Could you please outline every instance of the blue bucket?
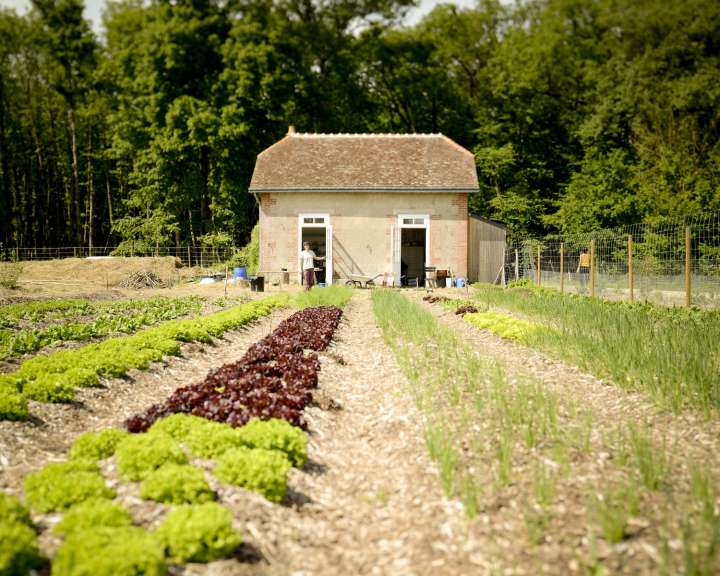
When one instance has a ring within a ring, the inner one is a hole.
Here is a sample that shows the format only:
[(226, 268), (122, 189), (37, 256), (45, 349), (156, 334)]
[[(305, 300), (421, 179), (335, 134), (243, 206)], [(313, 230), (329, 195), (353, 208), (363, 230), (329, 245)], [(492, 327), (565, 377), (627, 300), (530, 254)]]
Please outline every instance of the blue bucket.
[(246, 267), (242, 266), (240, 267), (235, 267), (233, 271), (233, 277), (236, 278), (247, 279), (247, 271)]
[(465, 286), (465, 279), (461, 277), (458, 277), (456, 280), (456, 287), (461, 288)]

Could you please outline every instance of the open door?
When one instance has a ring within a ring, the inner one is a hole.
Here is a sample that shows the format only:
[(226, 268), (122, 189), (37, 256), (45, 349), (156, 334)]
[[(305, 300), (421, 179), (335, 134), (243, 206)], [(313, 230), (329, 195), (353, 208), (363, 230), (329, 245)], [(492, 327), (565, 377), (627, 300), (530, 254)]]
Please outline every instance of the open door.
[(325, 231), (326, 235), (325, 246), (325, 281), (328, 286), (333, 283), (333, 230), (331, 225), (327, 225)]
[(401, 286), (401, 228), (398, 226), (392, 226), (392, 259), (393, 285)]

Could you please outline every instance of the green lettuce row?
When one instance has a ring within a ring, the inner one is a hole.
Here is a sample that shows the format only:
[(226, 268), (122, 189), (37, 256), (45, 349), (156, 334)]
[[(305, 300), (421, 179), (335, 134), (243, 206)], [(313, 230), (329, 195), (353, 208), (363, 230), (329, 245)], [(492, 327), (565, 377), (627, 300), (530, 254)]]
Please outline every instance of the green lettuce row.
[(542, 332), (548, 332), (553, 330), (553, 329), (537, 323), (514, 317), (510, 315), (497, 312), (487, 311), (485, 312), (469, 313), (464, 315), (464, 319), (478, 328), (488, 330), (505, 339), (513, 340), (527, 344), (531, 343), (533, 338)]
[(237, 328), (271, 312), (273, 308), (290, 305), (290, 298), (286, 295), (277, 295), (255, 301), (207, 316), (169, 321), (158, 326), (141, 331), (131, 336), (113, 338), (76, 349), (58, 351), (46, 356), (38, 356), (25, 361), (17, 372), (0, 376), (0, 419), (11, 420), (22, 420), (28, 417), (26, 398), (51, 403), (73, 401), (75, 388), (99, 385), (99, 377), (120, 377), (132, 368), (146, 370), (151, 362), (161, 360), (163, 356), (180, 354), (179, 342), (209, 342), (230, 330)]
[(144, 300), (138, 300), (91, 306), (89, 312), (98, 312), (102, 314), (90, 321), (59, 324), (46, 327), (23, 330), (16, 332), (0, 331), (0, 359), (36, 351), (60, 341), (84, 341), (109, 335), (115, 333), (132, 333), (142, 327), (198, 312), (202, 305), (202, 299), (196, 296), (172, 298), (161, 297)]

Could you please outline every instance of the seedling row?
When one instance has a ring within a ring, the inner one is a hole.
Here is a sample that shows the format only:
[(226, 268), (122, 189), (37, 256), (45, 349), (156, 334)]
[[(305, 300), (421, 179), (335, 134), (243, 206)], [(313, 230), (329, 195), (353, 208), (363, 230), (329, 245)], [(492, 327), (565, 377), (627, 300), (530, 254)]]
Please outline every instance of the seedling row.
[[(508, 374), (507, 368), (463, 342), (458, 334), (433, 317), (428, 310), (397, 295), (379, 293), (374, 297), (376, 315), (408, 378), (414, 382), (425, 414), (428, 446), (439, 467), (446, 491), (462, 500), (470, 517), (481, 513), (511, 532), (496, 537), (524, 543), (522, 557), (513, 558), (514, 565), (542, 565), (544, 557), (577, 568), (573, 571), (647, 573), (715, 574), (720, 570), (718, 484), (712, 453), (703, 453), (702, 446), (670, 443), (661, 428), (625, 417), (601, 419), (593, 403), (585, 402), (582, 388), (568, 395), (519, 371)], [(561, 345), (573, 347), (562, 323), (566, 317), (558, 307), (555, 317), (534, 321), (489, 308), (487, 300), (476, 298), (467, 301), (425, 300), (457, 311), (473, 327), (491, 331), (504, 338), (558, 352)], [(604, 319), (651, 314), (661, 340), (678, 324), (693, 323), (692, 315), (679, 319), (673, 314), (643, 307), (601, 303), (613, 310), (605, 316), (596, 309), (597, 334), (605, 332)], [(534, 293), (516, 294), (517, 309), (532, 319)], [(637, 359), (643, 352), (632, 349), (631, 334), (617, 336)], [(569, 306), (596, 306), (575, 297)], [(481, 292), (495, 294), (495, 289), (482, 287)], [(444, 387), (434, 384), (441, 377)]]

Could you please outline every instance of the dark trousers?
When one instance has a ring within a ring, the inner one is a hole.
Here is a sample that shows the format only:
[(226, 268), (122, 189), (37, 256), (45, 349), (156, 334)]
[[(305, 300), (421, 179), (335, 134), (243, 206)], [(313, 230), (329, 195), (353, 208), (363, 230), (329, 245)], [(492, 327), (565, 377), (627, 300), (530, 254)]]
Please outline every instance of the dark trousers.
[(304, 285), (306, 290), (310, 290), (314, 283), (314, 269), (307, 269), (303, 271), (304, 279)]

